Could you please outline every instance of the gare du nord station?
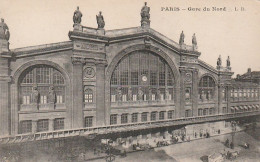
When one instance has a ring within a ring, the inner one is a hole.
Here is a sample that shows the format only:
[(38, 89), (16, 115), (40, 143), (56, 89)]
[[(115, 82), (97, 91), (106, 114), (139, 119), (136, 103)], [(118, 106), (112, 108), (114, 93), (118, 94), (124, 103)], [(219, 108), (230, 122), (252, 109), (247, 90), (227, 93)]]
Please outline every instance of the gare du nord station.
[[(74, 13), (73, 20), (73, 28), (69, 33), (69, 41), (13, 49), (9, 49), (10, 32), (3, 18), (0, 24), (0, 61), (1, 65), (0, 72), (0, 143), (4, 145), (30, 141), (39, 141), (45, 139), (56, 139), (77, 136), (104, 136), (124, 133), (141, 138), (146, 135), (164, 132), (172, 133), (176, 129), (182, 128), (186, 129), (186, 135), (190, 138), (196, 138), (199, 133), (208, 131), (212, 134), (221, 133), (232, 120), (237, 120), (259, 116), (259, 85), (251, 82), (242, 82), (234, 80), (229, 58), (225, 58), (223, 64), (221, 58), (217, 58), (217, 66), (214, 67), (199, 59), (201, 54), (198, 50), (196, 36), (185, 40), (184, 31), (180, 35), (180, 39), (176, 42), (150, 28), (150, 9), (145, 5), (142, 9), (140, 18), (141, 22), (140, 26), (122, 29), (110, 30), (104, 30), (105, 22), (101, 11), (97, 16), (97, 28), (86, 27), (81, 24), (82, 14), (78, 8)], [(191, 45), (184, 43), (189, 41)]]

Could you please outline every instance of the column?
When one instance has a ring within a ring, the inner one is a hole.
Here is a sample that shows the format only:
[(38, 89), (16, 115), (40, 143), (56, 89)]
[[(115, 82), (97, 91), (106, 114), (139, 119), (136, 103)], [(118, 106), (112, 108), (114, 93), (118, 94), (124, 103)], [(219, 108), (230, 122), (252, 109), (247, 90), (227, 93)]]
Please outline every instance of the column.
[(5, 81), (0, 81), (0, 131), (0, 136), (8, 136), (10, 132), (9, 128), (10, 124), (10, 117), (9, 100), (9, 83)]
[(128, 123), (132, 123), (132, 114), (130, 113), (127, 114), (128, 122)]
[(83, 126), (83, 104), (83, 66), (84, 60), (81, 58), (73, 57), (72, 60), (73, 67), (72, 86), (73, 96), (72, 105), (72, 128), (82, 128)]
[(227, 108), (227, 113), (231, 113), (230, 107), (231, 101), (231, 88), (233, 88), (229, 85), (227, 88), (226, 96), (227, 94), (226, 98), (227, 96), (227, 105), (226, 110)]
[(50, 119), (49, 120), (49, 131), (54, 131), (54, 119), (52, 118)]
[[(1, 57), (1, 54), (0, 56), (0, 136), (8, 136), (10, 133), (11, 114), (10, 103), (10, 83), (11, 79), (9, 76), (9, 70), (8, 59), (6, 58)], [(1, 47), (0, 49), (1, 51)]]
[(104, 126), (106, 122), (106, 117), (105, 100), (105, 68), (106, 64), (102, 63), (100, 63), (96, 65), (96, 116), (97, 126)]
[(222, 106), (223, 94), (222, 96), (223, 87), (224, 85), (220, 83), (218, 86), (218, 91), (217, 89), (218, 93), (218, 103), (217, 101), (218, 105), (217, 108), (217, 112), (218, 114), (222, 114)]
[(120, 124), (121, 124), (121, 114), (118, 114), (117, 117), (117, 125)]
[(36, 133), (37, 131), (37, 120), (32, 120), (32, 133)]
[(178, 109), (177, 107), (177, 113), (176, 111), (177, 118), (182, 117), (186, 116), (185, 115), (185, 82), (184, 84), (186, 71), (184, 68), (181, 68), (180, 71), (181, 75), (180, 76), (180, 101), (179, 99), (180, 105)]
[(192, 95), (193, 93), (192, 98), (192, 104), (193, 116), (198, 116), (198, 88), (199, 80), (198, 73), (198, 69), (194, 69), (193, 71), (192, 80), (192, 84), (193, 90)]

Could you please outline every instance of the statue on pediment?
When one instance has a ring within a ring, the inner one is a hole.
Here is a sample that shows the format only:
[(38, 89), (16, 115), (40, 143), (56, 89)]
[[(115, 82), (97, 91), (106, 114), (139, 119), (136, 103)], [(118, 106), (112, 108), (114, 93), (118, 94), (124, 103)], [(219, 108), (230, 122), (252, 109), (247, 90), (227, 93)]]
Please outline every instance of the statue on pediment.
[(229, 55), (226, 61), (227, 65), (227, 67), (230, 67), (230, 58)]
[(184, 40), (185, 36), (183, 30), (180, 35), (179, 44), (182, 45), (184, 44)]
[(197, 42), (195, 34), (195, 32), (192, 37), (192, 45), (197, 46)]
[(10, 37), (10, 34), (9, 29), (7, 25), (4, 21), (4, 19), (1, 19), (0, 26), (0, 38), (3, 39), (7, 40), (8, 41)]
[(142, 7), (141, 12), (141, 16), (142, 20), (149, 20), (150, 18), (150, 12), (149, 14), (150, 10), (150, 7), (147, 6), (147, 2), (144, 3), (146, 4)]
[(80, 24), (81, 23), (81, 19), (83, 15), (82, 14), (80, 10), (79, 11), (79, 7), (76, 8), (78, 9), (74, 11), (73, 20), (74, 24)]
[(217, 61), (217, 66), (221, 66), (222, 64), (221, 55), (219, 55), (219, 57)]
[(99, 29), (103, 29), (105, 25), (105, 22), (101, 11), (100, 10), (99, 15), (96, 15), (96, 18), (98, 26)]

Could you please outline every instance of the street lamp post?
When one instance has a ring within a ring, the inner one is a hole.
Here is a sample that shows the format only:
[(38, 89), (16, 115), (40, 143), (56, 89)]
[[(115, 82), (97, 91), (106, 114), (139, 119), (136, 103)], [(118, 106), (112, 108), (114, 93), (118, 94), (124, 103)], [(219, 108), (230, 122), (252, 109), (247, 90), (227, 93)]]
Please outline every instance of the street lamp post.
[(236, 121), (231, 121), (232, 132), (231, 136), (232, 134), (232, 141), (234, 147), (234, 138), (236, 130), (236, 123), (237, 125)]
[(111, 145), (113, 142), (114, 141), (110, 140), (107, 142), (108, 146), (108, 154), (106, 158), (106, 162), (113, 162), (115, 160), (115, 156), (112, 154), (111, 153)]

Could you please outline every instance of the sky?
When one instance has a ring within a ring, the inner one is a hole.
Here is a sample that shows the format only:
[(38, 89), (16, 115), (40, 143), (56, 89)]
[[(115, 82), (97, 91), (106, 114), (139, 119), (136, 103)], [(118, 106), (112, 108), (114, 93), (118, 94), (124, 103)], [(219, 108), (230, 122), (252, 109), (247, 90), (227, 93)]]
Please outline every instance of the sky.
[[(68, 32), (73, 29), (73, 13), (78, 5), (83, 14), (82, 21), (82, 25), (90, 27), (97, 27), (96, 16), (100, 10), (102, 12), (106, 23), (105, 28), (107, 30), (140, 26), (140, 11), (145, 1), (151, 9), (150, 13), (151, 27), (174, 41), (178, 42), (181, 31), (184, 31), (186, 44), (191, 44), (192, 34), (196, 33), (198, 48), (201, 53), (200, 59), (215, 67), (218, 56), (221, 55), (222, 62), (225, 66), (227, 56), (230, 56), (232, 70), (235, 74), (240, 74), (245, 73), (249, 67), (254, 71), (260, 71), (260, 0), (163, 0), (101, 0), (43, 0), (0, 0), (0, 17), (4, 18), (9, 28), (11, 34), (10, 41), (10, 49), (65, 41), (69, 41)], [(161, 11), (166, 7), (179, 7), (180, 11)], [(221, 8), (226, 7), (226, 11), (212, 11), (212, 7), (216, 7)], [(201, 11), (189, 11), (189, 7), (194, 8), (199, 8)], [(245, 8), (245, 11), (234, 11), (236, 6), (237, 9)], [(203, 11), (204, 7), (210, 8), (210, 11)]]

